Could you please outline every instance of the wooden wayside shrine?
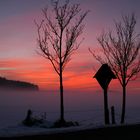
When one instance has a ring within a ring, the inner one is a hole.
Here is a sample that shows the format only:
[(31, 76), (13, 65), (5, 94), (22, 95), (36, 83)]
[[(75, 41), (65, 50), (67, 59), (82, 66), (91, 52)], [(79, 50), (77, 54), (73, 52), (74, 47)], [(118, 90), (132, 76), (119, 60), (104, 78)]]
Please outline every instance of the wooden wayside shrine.
[(108, 86), (112, 79), (116, 79), (116, 77), (114, 73), (113, 73), (111, 69), (108, 65), (109, 64), (103, 64), (99, 69), (96, 74), (95, 74), (93, 78), (97, 78), (96, 79), (102, 88), (104, 92), (104, 112), (105, 124), (109, 124), (110, 123), (109, 119), (109, 115), (108, 102), (108, 98), (107, 94)]

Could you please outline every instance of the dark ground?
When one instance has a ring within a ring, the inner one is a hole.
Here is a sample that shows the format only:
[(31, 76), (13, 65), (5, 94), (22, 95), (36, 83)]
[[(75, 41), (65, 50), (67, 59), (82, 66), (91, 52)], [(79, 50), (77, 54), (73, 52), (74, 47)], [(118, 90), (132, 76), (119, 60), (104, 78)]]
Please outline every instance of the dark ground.
[(29, 136), (20, 137), (6, 138), (0, 138), (0, 140), (33, 140), (140, 140), (140, 123), (139, 125), (135, 125), (123, 126), (110, 127), (94, 129), (85, 130), (73, 132), (65, 133), (53, 134), (49, 135), (45, 135)]

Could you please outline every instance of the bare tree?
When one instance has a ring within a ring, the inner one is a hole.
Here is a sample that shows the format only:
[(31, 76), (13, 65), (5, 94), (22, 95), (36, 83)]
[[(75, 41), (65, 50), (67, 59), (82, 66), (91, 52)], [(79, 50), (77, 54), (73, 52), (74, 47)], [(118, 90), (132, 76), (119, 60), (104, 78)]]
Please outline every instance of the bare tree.
[[(122, 21), (118, 22), (115, 22), (115, 34), (113, 35), (114, 34), (110, 31), (106, 33), (103, 33), (98, 39), (98, 41), (101, 46), (102, 50), (102, 54), (100, 55), (99, 55), (94, 51), (89, 49), (93, 56), (97, 60), (102, 63), (108, 63), (116, 75), (123, 89), (122, 111), (121, 118), (121, 123), (123, 123), (125, 122), (125, 118), (126, 98), (126, 89), (127, 85), (130, 80), (134, 80), (137, 76), (139, 71), (140, 71), (140, 35), (135, 33), (136, 18), (134, 14), (130, 15), (124, 16), (122, 16)], [(105, 56), (104, 57), (104, 58), (101, 57)]]
[(39, 46), (40, 52), (41, 55), (50, 61), (55, 71), (59, 76), (60, 82), (60, 112), (61, 110), (60, 117), (60, 122), (65, 123), (64, 114), (63, 91), (63, 72), (65, 68), (65, 67), (70, 60), (72, 53), (78, 49), (81, 42), (77, 41), (78, 38), (81, 34), (84, 28), (84, 26), (82, 23), (88, 12), (89, 11), (84, 12), (80, 9), (80, 5), (78, 4), (70, 4), (69, 0), (66, 0), (64, 4), (62, 5), (61, 5), (59, 0), (53, 1), (55, 0), (52, 0), (52, 8), (51, 10), (47, 8), (46, 8), (42, 10), (44, 18), (42, 20), (39, 24), (36, 21), (35, 23), (37, 27), (38, 35), (37, 41)]

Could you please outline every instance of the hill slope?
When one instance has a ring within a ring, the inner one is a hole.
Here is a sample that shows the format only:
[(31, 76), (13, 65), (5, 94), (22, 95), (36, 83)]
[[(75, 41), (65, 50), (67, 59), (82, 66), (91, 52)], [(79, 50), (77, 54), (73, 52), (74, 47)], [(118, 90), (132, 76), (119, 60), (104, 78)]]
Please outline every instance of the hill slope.
[(18, 90), (16, 89), (29, 90), (39, 90), (39, 87), (37, 85), (30, 83), (21, 81), (9, 80), (5, 78), (1, 77), (0, 78), (0, 88), (5, 89), (14, 89)]

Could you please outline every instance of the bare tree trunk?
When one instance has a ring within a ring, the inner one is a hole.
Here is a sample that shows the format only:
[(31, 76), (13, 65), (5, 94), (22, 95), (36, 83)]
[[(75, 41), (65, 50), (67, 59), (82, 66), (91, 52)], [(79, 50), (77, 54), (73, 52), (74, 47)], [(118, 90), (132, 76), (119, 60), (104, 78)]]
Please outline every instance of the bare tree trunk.
[(123, 93), (122, 106), (122, 110), (121, 119), (121, 123), (122, 125), (125, 121), (125, 114), (126, 100), (126, 87), (127, 86), (123, 85)]
[(63, 95), (63, 80), (62, 76), (63, 78), (62, 74), (62, 70), (60, 70), (60, 121), (61, 123), (65, 122), (64, 117), (64, 108)]
[(60, 126), (64, 126), (65, 124), (64, 112), (63, 91), (63, 72), (67, 64), (71, 59), (71, 55), (79, 48), (80, 44), (81, 43), (77, 40), (82, 32), (84, 28), (84, 26), (82, 22), (86, 16), (89, 11), (83, 12), (82, 11), (79, 4), (70, 4), (69, 0), (65, 0), (63, 4), (57, 0), (50, 0), (52, 1), (51, 5), (53, 7), (49, 10), (48, 6), (47, 8), (42, 9), (43, 14), (43, 18), (39, 24), (35, 21), (35, 23), (37, 27), (38, 39), (37, 37), (38, 46), (41, 52), (40, 54), (44, 57), (50, 61), (55, 71), (59, 76), (60, 91), (60, 118), (59, 123)]
[(104, 89), (104, 114), (105, 124), (109, 124), (110, 123), (109, 120), (109, 116), (108, 103), (108, 98), (107, 93), (107, 89), (108, 88)]

